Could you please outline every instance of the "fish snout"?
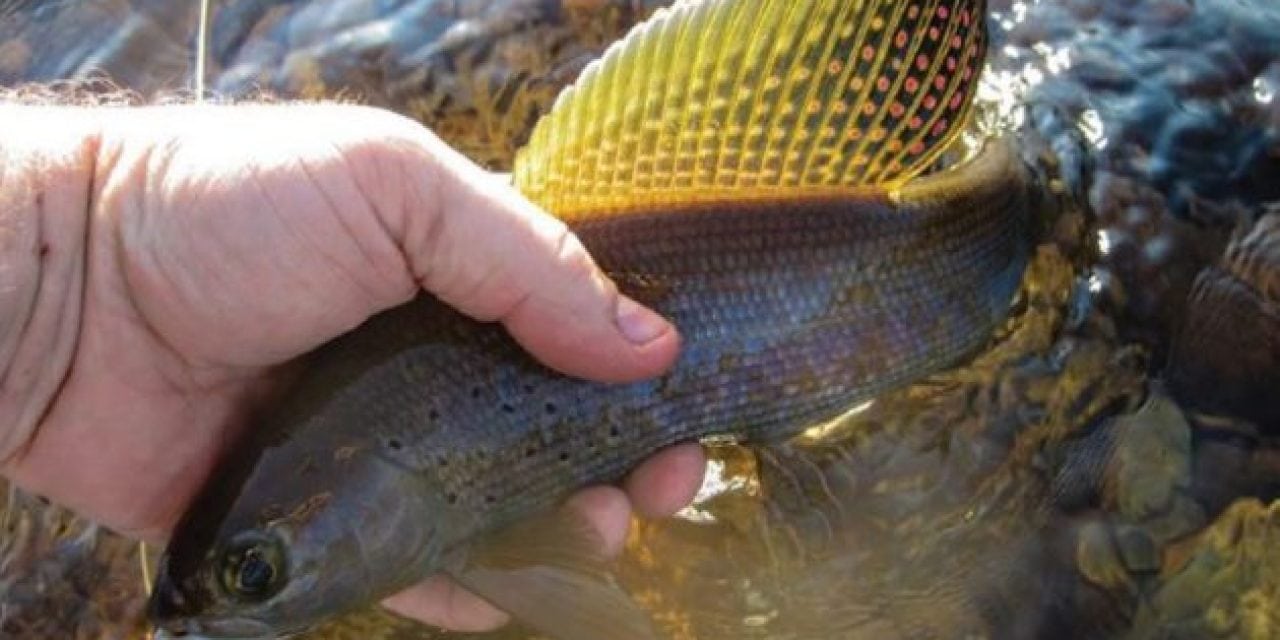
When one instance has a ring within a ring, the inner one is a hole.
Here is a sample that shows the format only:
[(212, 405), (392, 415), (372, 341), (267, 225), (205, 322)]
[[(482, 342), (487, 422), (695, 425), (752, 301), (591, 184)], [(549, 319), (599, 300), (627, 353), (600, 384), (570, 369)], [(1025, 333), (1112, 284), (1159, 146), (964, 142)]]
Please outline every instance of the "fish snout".
[(147, 612), (149, 619), (159, 628), (179, 637), (195, 631), (189, 628), (189, 615), (193, 613), (190, 601), (166, 574), (160, 573), (148, 603)]
[(156, 640), (162, 640), (168, 638), (179, 638), (192, 639), (205, 637), (203, 626), (197, 618), (197, 603), (180, 588), (168, 574), (162, 572), (157, 576), (157, 580), (147, 605), (147, 615), (154, 627)]

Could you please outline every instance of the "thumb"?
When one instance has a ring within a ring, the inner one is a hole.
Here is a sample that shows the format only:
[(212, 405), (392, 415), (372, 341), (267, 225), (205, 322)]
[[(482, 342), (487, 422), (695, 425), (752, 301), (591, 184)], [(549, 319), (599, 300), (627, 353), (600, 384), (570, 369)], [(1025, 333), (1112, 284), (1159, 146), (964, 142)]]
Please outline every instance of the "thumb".
[(606, 382), (623, 382), (657, 375), (672, 364), (679, 346), (675, 328), (660, 316), (618, 292), (613, 282), (600, 270), (576, 236), (561, 222), (532, 204), (503, 179), (484, 171), (431, 135), (431, 155), (435, 209), (425, 231), (405, 248), (420, 285), (453, 307), (480, 320), (500, 320), (515, 339), (543, 363), (565, 373)]

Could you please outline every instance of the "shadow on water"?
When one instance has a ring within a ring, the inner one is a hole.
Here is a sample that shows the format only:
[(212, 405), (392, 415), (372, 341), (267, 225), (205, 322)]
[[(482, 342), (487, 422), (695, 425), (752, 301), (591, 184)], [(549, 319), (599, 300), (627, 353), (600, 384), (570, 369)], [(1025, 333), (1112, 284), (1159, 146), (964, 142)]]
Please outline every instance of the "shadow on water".
[[(991, 3), (997, 40), (983, 93), (983, 125), (1017, 129), (1024, 158), (1042, 174), (1050, 216), (1009, 323), (971, 363), (892, 394), (792, 442), (759, 449), (717, 446), (705, 492), (679, 519), (636, 523), (618, 575), (668, 634), (677, 638), (1270, 638), (1280, 634), (1279, 601), (1280, 402), (1271, 393), (1280, 383), (1280, 83), (1280, 7), (1267, 0), (1060, 0)], [(234, 0), (215, 4), (209, 84), (224, 95), (342, 96), (389, 107), (419, 118), (490, 167), (505, 168), (536, 117), (577, 70), (657, 2), (349, 1)], [(135, 547), (25, 495), (10, 492), (0, 542), (0, 634), (15, 638), (140, 636), (141, 583)], [(145, 0), (96, 0), (92, 2), (0, 2), (0, 84), (105, 76), (144, 95), (183, 86), (189, 74), (194, 16), (188, 4)], [(371, 610), (312, 632), (312, 638), (418, 638), (443, 636)], [(492, 637), (525, 637), (511, 628)]]

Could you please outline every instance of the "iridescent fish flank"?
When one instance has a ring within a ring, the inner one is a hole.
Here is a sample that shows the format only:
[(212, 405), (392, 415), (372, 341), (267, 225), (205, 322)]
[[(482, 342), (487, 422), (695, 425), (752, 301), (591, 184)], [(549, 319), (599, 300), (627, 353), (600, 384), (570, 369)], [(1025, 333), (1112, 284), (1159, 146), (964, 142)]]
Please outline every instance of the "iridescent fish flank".
[(612, 48), (563, 94), (516, 161), (515, 182), (530, 197), (566, 220), (623, 290), (674, 320), (685, 343), (674, 369), (657, 380), (625, 385), (596, 384), (559, 375), (529, 358), (498, 326), (473, 322), (427, 296), (377, 316), (308, 356), (304, 372), (276, 405), (258, 417), (254, 438), (225, 461), (185, 518), (167, 551), (151, 604), (153, 618), (169, 632), (242, 637), (295, 632), (334, 615), (369, 604), (429, 575), (443, 571), (538, 631), (563, 639), (653, 637), (649, 622), (603, 570), (589, 528), (555, 509), (574, 489), (616, 480), (660, 447), (716, 435), (761, 442), (789, 437), (878, 393), (952, 364), (981, 347), (1005, 316), (1027, 260), (1029, 207), (1038, 188), (1005, 140), (991, 140), (967, 163), (920, 177), (962, 130), (986, 42), (983, 1), (706, 0), (660, 12)]

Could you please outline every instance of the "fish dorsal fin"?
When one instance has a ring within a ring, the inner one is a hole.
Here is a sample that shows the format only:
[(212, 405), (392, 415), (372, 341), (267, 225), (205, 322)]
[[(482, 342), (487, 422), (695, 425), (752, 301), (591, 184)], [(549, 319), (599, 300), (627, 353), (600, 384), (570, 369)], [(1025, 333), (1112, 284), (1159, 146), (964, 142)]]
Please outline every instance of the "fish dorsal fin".
[(985, 52), (985, 0), (706, 0), (680, 3), (639, 26), (585, 70), (577, 83), (563, 92), (516, 159), (514, 182), (528, 197), (564, 219), (697, 202), (784, 197), (804, 193), (891, 189), (923, 171), (962, 129)]

